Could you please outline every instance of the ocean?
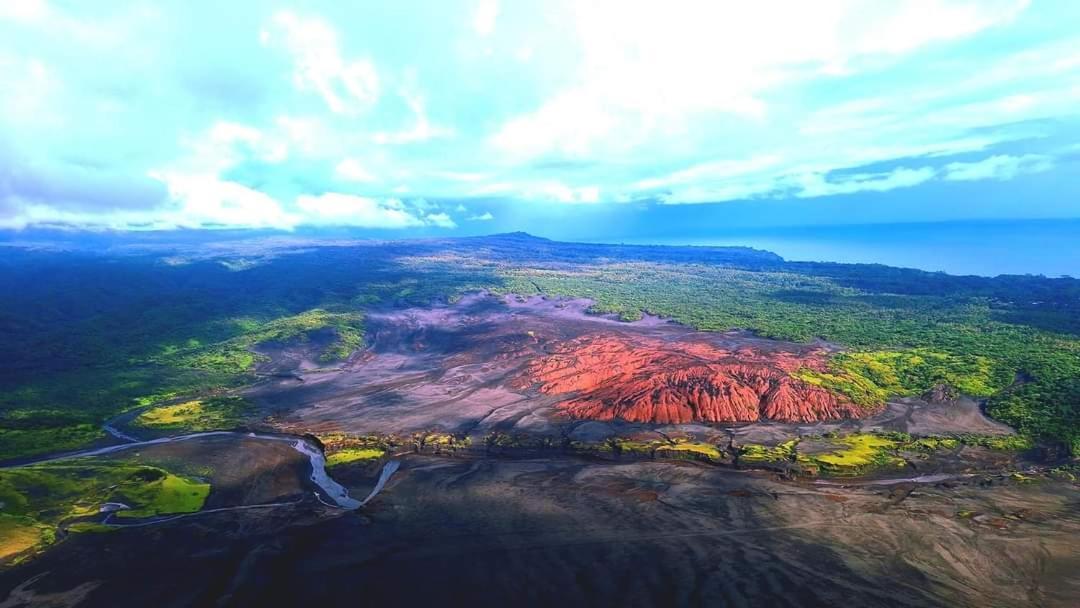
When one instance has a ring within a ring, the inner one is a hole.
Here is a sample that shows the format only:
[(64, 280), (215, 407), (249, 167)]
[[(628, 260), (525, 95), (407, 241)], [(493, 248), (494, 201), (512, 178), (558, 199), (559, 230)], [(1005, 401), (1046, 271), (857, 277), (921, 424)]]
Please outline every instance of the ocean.
[(706, 237), (670, 237), (619, 239), (623, 243), (680, 245), (747, 246), (774, 252), (788, 260), (857, 263), (875, 263), (962, 275), (1038, 274), (1052, 277), (1065, 276), (1080, 277), (1080, 219), (1071, 220), (1032, 220), (886, 224), (759, 229), (726, 232)]

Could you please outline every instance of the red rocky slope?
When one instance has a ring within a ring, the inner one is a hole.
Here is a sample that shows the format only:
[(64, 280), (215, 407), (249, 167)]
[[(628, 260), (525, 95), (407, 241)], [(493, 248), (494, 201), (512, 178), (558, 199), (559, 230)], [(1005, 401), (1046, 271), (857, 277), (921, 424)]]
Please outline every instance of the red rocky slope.
[(574, 418), (602, 420), (621, 419), (636, 422), (660, 423), (715, 422), (748, 422), (766, 419), (788, 422), (809, 422), (861, 417), (867, 411), (821, 388), (793, 378), (789, 373), (803, 367), (823, 370), (827, 353), (821, 350), (812, 350), (804, 353), (743, 347), (733, 352), (700, 342), (671, 342), (613, 333), (588, 335), (566, 343), (555, 352), (538, 358), (530, 363), (521, 381), (522, 385), (535, 384), (544, 393), (569, 396), (557, 406)]

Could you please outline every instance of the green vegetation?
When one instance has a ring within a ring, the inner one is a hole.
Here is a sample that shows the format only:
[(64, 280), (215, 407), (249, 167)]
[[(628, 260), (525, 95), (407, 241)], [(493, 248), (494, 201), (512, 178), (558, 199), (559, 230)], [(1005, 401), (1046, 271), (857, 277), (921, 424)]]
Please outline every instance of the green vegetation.
[(786, 450), (774, 448), (770, 451), (760, 446), (748, 446), (752, 452), (763, 452), (772, 458), (758, 458), (759, 462), (794, 460), (809, 472), (840, 476), (860, 475), (875, 470), (906, 467), (908, 459), (913, 458), (912, 453), (923, 453), (922, 458), (939, 451), (950, 451), (965, 446), (975, 446), (1004, 451), (1019, 452), (1030, 448), (1033, 444), (1029, 438), (1017, 435), (992, 436), (968, 434), (953, 436), (933, 436), (915, 437), (905, 433), (891, 432), (855, 433), (845, 435), (828, 434), (824, 436), (803, 438), (802, 443), (788, 442)]
[(676, 441), (675, 443), (658, 446), (655, 452), (656, 456), (662, 458), (668, 458), (691, 457), (697, 459), (702, 459), (713, 462), (722, 461), (723, 455), (719, 449), (714, 445), (706, 443), (686, 441)]
[(748, 444), (738, 447), (739, 457), (739, 462), (748, 464), (761, 463), (772, 463), (796, 460), (796, 447), (800, 440), (796, 438), (784, 442), (776, 446), (768, 446), (756, 444)]
[(27, 555), (37, 549), (48, 545), (55, 541), (55, 532), (52, 527), (44, 525), (29, 517), (16, 516), (0, 513), (0, 564), (9, 560), (19, 562), (19, 558)]
[(153, 429), (181, 429), (191, 431), (221, 430), (235, 427), (242, 421), (244, 414), (250, 411), (250, 403), (239, 397), (215, 397), (153, 407), (143, 412), (132, 421), (135, 426)]
[(89, 459), (76, 459), (0, 470), (0, 533), (3, 540), (0, 552), (12, 556), (55, 542), (55, 527), (67, 519), (95, 515), (102, 504), (109, 502), (121, 502), (130, 506), (131, 510), (118, 512), (118, 517), (145, 517), (163, 514), (192, 512), (200, 510), (210, 490), (209, 484), (174, 474), (158, 467), (119, 460), (98, 461)]
[[(326, 457), (326, 466), (330, 468), (352, 463), (376, 460), (405, 443), (405, 440), (394, 437), (373, 435), (365, 436), (358, 436), (336, 433), (317, 436), (323, 446)], [(433, 444), (439, 442), (442, 435), (418, 433), (411, 438), (413, 443), (429, 439)], [(449, 445), (452, 439), (447, 439), (441, 443)]]
[[(944, 383), (976, 397), (989, 397), (989, 413), (1035, 439), (1063, 442), (1080, 455), (1080, 369), (1079, 308), (1080, 281), (1005, 277), (993, 280), (939, 275), (868, 266), (786, 264), (783, 270), (753, 270), (692, 264), (678, 266), (639, 262), (602, 264), (569, 268), (512, 268), (504, 270), (503, 292), (593, 298), (593, 312), (616, 314), (627, 320), (640, 318), (642, 312), (664, 316), (702, 330), (750, 329), (766, 337), (799, 341), (821, 338), (854, 350), (837, 356), (826, 373), (799, 370), (799, 377), (847, 395), (857, 403), (873, 406), (889, 395), (914, 395)], [(927, 281), (943, 284), (926, 294), (919, 286)], [(1061, 285), (1060, 293), (1047, 292), (1052, 285)], [(1052, 309), (1054, 314), (1035, 314), (1041, 309)], [(1037, 315), (1039, 322), (1023, 323)], [(876, 291), (884, 286), (896, 292)]]
[(894, 455), (894, 451), (898, 446), (897, 442), (882, 436), (873, 434), (853, 434), (831, 440), (838, 448), (834, 451), (804, 456), (800, 454), (800, 459), (817, 465), (821, 471), (836, 475), (853, 475), (860, 474), (872, 469), (887, 467), (906, 467), (906, 461)]
[(1065, 441), (1074, 456), (1080, 456), (1080, 376), (1069, 378), (1055, 378), (1049, 381), (1039, 381), (1021, 384), (1008, 389), (990, 401), (988, 411), (990, 415), (1013, 426), (1029, 437), (1040, 438), (1053, 438)]
[(24, 457), (39, 454), (75, 450), (103, 437), (104, 433), (99, 426), (86, 423), (79, 423), (71, 425), (39, 428), (0, 428), (0, 460), (18, 457)]
[(161, 361), (179, 367), (220, 371), (239, 374), (247, 372), (258, 362), (267, 359), (250, 349), (272, 343), (284, 344), (309, 342), (318, 331), (329, 331), (329, 342), (322, 346), (318, 361), (327, 362), (343, 359), (363, 345), (363, 316), (358, 313), (331, 313), (319, 308), (295, 315), (261, 322), (250, 319), (237, 319), (232, 322), (241, 333), (223, 341), (205, 345), (193, 338), (181, 345), (168, 344), (163, 347)]
[(578, 448), (586, 452), (596, 449), (600, 451), (655, 458), (668, 459), (682, 459), (701, 460), (709, 462), (719, 462), (723, 460), (724, 454), (717, 446), (709, 443), (695, 441), (691, 439), (679, 438), (668, 440), (633, 440), (615, 437), (597, 446), (589, 446), (579, 445)]
[(331, 454), (327, 457), (326, 464), (329, 467), (333, 467), (356, 462), (373, 460), (381, 458), (385, 454), (384, 450), (376, 448), (346, 448)]
[(21, 384), (10, 390), (0, 389), (0, 460), (69, 451), (82, 448), (105, 435), (100, 427), (106, 420), (130, 408), (145, 406), (183, 394), (198, 394), (216, 391), (236, 384), (237, 379), (227, 375), (196, 370), (139, 367), (134, 369), (105, 370), (99, 373), (84, 371), (56, 373), (49, 378)]
[(1033, 277), (959, 277), (871, 265), (788, 263), (771, 254), (744, 249), (678, 248), (567, 244), (516, 235), (375, 245), (319, 246), (250, 241), (219, 254), (184, 245), (167, 259), (152, 255), (98, 255), (10, 249), (0, 259), (0, 280), (7, 288), (0, 295), (0, 357), (7, 363), (0, 373), (0, 460), (70, 449), (99, 438), (103, 421), (132, 407), (180, 399), (196, 401), (251, 381), (259, 346), (302, 345), (321, 361), (340, 359), (363, 344), (363, 311), (375, 306), (418, 305), (454, 299), (471, 290), (592, 298), (594, 311), (636, 320), (646, 311), (704, 330), (746, 329), (768, 337), (807, 342), (819, 338), (846, 348), (823, 372), (800, 370), (798, 375), (870, 406), (891, 395), (914, 395), (941, 384), (988, 400), (987, 411), (1034, 441), (1063, 445), (1080, 455), (1080, 280)]
[(117, 516), (123, 518), (140, 518), (168, 514), (196, 512), (201, 509), (210, 491), (210, 484), (178, 476), (156, 469), (163, 475), (151, 480), (152, 474), (143, 474), (141, 478), (149, 480), (141, 484), (130, 484), (119, 489), (117, 493), (135, 508), (118, 512)]
[(921, 394), (939, 385), (955, 387), (965, 394), (977, 397), (987, 397), (1003, 387), (999, 379), (993, 377), (991, 361), (985, 357), (974, 355), (952, 355), (920, 349), (914, 349), (907, 351), (872, 351), (841, 353), (832, 358), (828, 372), (820, 372), (807, 369), (800, 370), (793, 375), (805, 381), (848, 396), (855, 403), (868, 406), (878, 406), (891, 396), (909, 396)]

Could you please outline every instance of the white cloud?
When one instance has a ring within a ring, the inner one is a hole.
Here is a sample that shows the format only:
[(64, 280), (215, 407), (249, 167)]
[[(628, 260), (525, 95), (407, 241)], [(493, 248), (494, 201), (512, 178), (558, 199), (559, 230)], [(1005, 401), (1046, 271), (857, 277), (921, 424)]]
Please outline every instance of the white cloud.
[(474, 215), (467, 218), (471, 221), (490, 221), (494, 219), (494, 215), (490, 212), (485, 212), (482, 214)]
[(332, 192), (319, 195), (301, 195), (296, 199), (297, 208), (304, 213), (304, 223), (319, 225), (342, 225), (367, 228), (402, 228), (422, 226), (424, 222), (406, 210), (399, 199), (379, 199)]
[(0, 20), (10, 20), (22, 22), (34, 22), (44, 20), (49, 14), (49, 8), (47, 4), (44, 0), (10, 0), (0, 4)]
[[(485, 220), (484, 204), (469, 197), (497, 197), (535, 203), (663, 202), (678, 203), (827, 196), (915, 187), (930, 181), (1004, 180), (1064, 166), (1080, 100), (1080, 34), (1068, 26), (1080, 13), (1074, 6), (1033, 3), (1021, 20), (1025, 0), (916, 0), (906, 3), (829, 0), (819, 3), (707, 3), (685, 0), (657, 3), (614, 1), (518, 3), (459, 0), (421, 15), (334, 5), (321, 17), (304, 8), (268, 13), (241, 5), (230, 11), (139, 2), (92, 9), (73, 2), (0, 2), (0, 191), (0, 217), (8, 221), (86, 221), (82, 210), (97, 207), (107, 225), (193, 225), (203, 222), (291, 226), (307, 220), (295, 197), (309, 193), (320, 219), (362, 216), (365, 209), (319, 198), (326, 188), (375, 203), (374, 215), (399, 211), (398, 223), (417, 227)], [(171, 192), (167, 205), (158, 197), (113, 196), (152, 171)], [(43, 174), (32, 191), (20, 167), (55, 166), (68, 168)], [(451, 30), (431, 30), (431, 19), (459, 20)], [(24, 176), (16, 189), (2, 171)], [(176, 40), (196, 41), (177, 56)], [(455, 201), (441, 208), (416, 201)]]
[(976, 162), (956, 162), (946, 165), (944, 169), (944, 179), (952, 181), (972, 181), (990, 179), (1002, 181), (1012, 179), (1021, 174), (1037, 173), (1052, 169), (1054, 165), (1053, 159), (1049, 156), (1033, 154), (1019, 156), (1001, 155), (992, 156)]
[[(342, 57), (337, 32), (330, 24), (318, 17), (302, 17), (288, 11), (281, 11), (274, 16), (273, 22), (282, 35), (284, 45), (294, 60), (293, 82), (298, 90), (313, 91), (320, 95), (330, 110), (336, 113), (354, 113), (368, 108), (376, 102), (379, 96), (379, 77), (374, 63), (368, 58), (348, 59)], [(264, 44), (273, 44), (276, 37), (271, 34), (260, 37), (265, 40)]]
[(546, 103), (534, 113), (517, 117), (506, 122), (491, 138), (491, 143), (500, 150), (524, 158), (530, 158), (551, 152), (557, 152), (573, 156), (584, 156), (593, 151), (594, 142), (608, 136), (616, 129), (618, 122), (604, 106), (602, 100), (594, 98), (586, 91), (569, 91)]
[(535, 110), (506, 120), (490, 139), (495, 148), (525, 158), (557, 153), (579, 156), (617, 152), (644, 144), (650, 137), (683, 133), (700, 117), (727, 114), (761, 121), (770, 110), (763, 96), (770, 90), (825, 74), (854, 74), (876, 58), (908, 53), (930, 43), (957, 39), (1011, 20), (1027, 6), (1027, 0), (999, 0), (983, 2), (944, 0), (852, 6), (845, 2), (819, 3), (793, 3), (779, 0), (748, 3), (710, 3), (675, 1), (661, 4), (599, 1), (574, 3), (572, 16), (581, 53), (576, 81), (549, 98)]
[(234, 182), (224, 181), (212, 175), (154, 171), (149, 176), (164, 182), (175, 205), (166, 215), (174, 226), (185, 227), (202, 227), (208, 225), (218, 225), (240, 227), (262, 227), (291, 228), (299, 222), (298, 217), (285, 211), (278, 201), (264, 193)]
[(500, 8), (498, 0), (479, 0), (473, 14), (473, 27), (477, 34), (481, 36), (488, 36), (494, 31)]
[(347, 158), (339, 162), (335, 167), (335, 174), (340, 177), (349, 181), (371, 183), (379, 180), (357, 160), (353, 158)]
[(456, 223), (452, 220), (448, 214), (444, 212), (438, 213), (430, 213), (425, 216), (425, 222), (436, 227), (447, 228), (455, 228), (457, 227)]

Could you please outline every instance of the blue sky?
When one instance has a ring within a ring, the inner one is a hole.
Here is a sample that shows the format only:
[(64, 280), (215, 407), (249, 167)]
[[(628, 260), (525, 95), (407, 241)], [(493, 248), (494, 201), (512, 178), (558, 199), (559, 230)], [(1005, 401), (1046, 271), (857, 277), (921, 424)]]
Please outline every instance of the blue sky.
[(753, 226), (993, 218), (1080, 217), (1080, 3), (1064, 0), (688, 3), (449, 0), (374, 2), (96, 2), (9, 0), (0, 8), (0, 228), (67, 226), (94, 229), (351, 227), (380, 234), (471, 234), (521, 229), (548, 235), (641, 236)]

